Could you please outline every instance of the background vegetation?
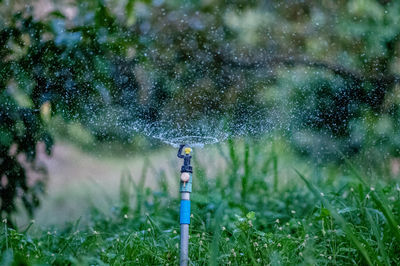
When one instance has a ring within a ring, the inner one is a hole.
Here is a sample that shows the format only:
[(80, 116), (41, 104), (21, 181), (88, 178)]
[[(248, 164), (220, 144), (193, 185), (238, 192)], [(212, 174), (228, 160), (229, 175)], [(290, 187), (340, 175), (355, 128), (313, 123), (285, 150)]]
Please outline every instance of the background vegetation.
[[(194, 223), (192, 227), (191, 260), (200, 263), (302, 263), (399, 264), (398, 187), (400, 136), (399, 132), (400, 30), (400, 1), (357, 0), (341, 1), (129, 1), (52, 1), (28, 5), (22, 1), (4, 1), (0, 2), (0, 211), (4, 222), (2, 252), (3, 263), (99, 264), (104, 263), (120, 264), (124, 262), (161, 264), (177, 262), (176, 195), (169, 193), (168, 183), (161, 183), (157, 192), (146, 189), (143, 183), (135, 184), (126, 176), (121, 180), (135, 187), (135, 194), (121, 189), (121, 201), (112, 214), (103, 215), (94, 213), (92, 223), (83, 229), (74, 224), (62, 230), (43, 232), (35, 224), (28, 228), (16, 228), (12, 216), (19, 198), (32, 218), (46, 187), (48, 172), (37, 160), (38, 144), (44, 143), (50, 155), (54, 144), (54, 137), (66, 139), (95, 152), (111, 146), (118, 150), (129, 150), (142, 154), (143, 147), (159, 150), (160, 144), (143, 137), (152, 133), (145, 125), (167, 121), (184, 127), (187, 121), (201, 124), (205, 118), (216, 123), (222, 121), (231, 139), (219, 149), (230, 173), (220, 172), (206, 179), (200, 161), (195, 164), (198, 196), (194, 196)], [(278, 169), (278, 159), (291, 155), (291, 160), (283, 160), (285, 168), (294, 167), (302, 172), (289, 174), (299, 182), (279, 184), (282, 174)], [(266, 149), (266, 142), (275, 144)], [(361, 172), (352, 165), (360, 166)]]

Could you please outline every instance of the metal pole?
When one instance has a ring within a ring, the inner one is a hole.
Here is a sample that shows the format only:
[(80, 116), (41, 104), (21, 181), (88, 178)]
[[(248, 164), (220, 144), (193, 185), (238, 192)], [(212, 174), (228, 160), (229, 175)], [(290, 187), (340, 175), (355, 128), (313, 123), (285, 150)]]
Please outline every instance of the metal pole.
[(190, 193), (188, 192), (181, 192), (181, 205), (180, 226), (180, 264), (182, 266), (187, 266), (188, 264), (188, 255), (189, 235), (190, 213)]
[(190, 160), (191, 158), (190, 154), (191, 150), (190, 148), (185, 148), (185, 155), (182, 155), (182, 150), (185, 145), (181, 145), (178, 153), (178, 157), (184, 159), (184, 164), (181, 169), (180, 186), (181, 199), (180, 210), (180, 265), (183, 266), (187, 266), (189, 262), (188, 252), (189, 252), (189, 235), (190, 213), (190, 194), (192, 191), (192, 168), (190, 164)]

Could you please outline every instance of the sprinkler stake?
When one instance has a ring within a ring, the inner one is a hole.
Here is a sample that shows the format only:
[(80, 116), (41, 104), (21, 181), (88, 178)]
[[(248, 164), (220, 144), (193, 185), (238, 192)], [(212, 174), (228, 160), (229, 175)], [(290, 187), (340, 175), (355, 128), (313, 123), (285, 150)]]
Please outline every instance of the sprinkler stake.
[(189, 261), (188, 254), (189, 235), (190, 213), (190, 194), (192, 191), (192, 166), (190, 165), (190, 161), (192, 157), (190, 154), (192, 149), (188, 147), (184, 149), (184, 156), (182, 152), (185, 145), (181, 144), (177, 154), (178, 158), (184, 159), (184, 163), (181, 168), (180, 187), (181, 198), (180, 215), (180, 229), (181, 227), (180, 236), (180, 266), (187, 266)]

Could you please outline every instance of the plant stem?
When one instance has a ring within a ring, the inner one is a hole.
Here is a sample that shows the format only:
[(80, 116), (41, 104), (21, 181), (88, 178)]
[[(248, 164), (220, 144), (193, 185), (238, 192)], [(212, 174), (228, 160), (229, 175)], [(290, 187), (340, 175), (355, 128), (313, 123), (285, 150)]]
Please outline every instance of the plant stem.
[(273, 146), (273, 153), (272, 151), (273, 161), (273, 177), (274, 181), (273, 182), (274, 192), (277, 192), (278, 190), (278, 159), (277, 155), (275, 151), (275, 149)]
[(5, 236), (6, 240), (6, 250), (8, 250), (8, 230), (7, 223), (8, 222), (4, 221)]

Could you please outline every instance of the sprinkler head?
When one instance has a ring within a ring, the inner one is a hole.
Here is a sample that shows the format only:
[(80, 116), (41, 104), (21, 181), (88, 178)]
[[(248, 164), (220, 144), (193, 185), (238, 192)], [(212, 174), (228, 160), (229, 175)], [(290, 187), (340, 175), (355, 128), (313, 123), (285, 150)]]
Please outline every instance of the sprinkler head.
[(183, 165), (181, 168), (181, 173), (188, 172), (188, 173), (192, 173), (192, 168), (190, 164), (190, 161), (192, 157), (189, 153), (193, 150), (192, 149), (188, 147), (184, 149), (184, 154), (182, 154), (183, 149), (185, 145), (183, 144), (181, 144), (178, 151), (177, 157), (183, 159), (184, 159)]

